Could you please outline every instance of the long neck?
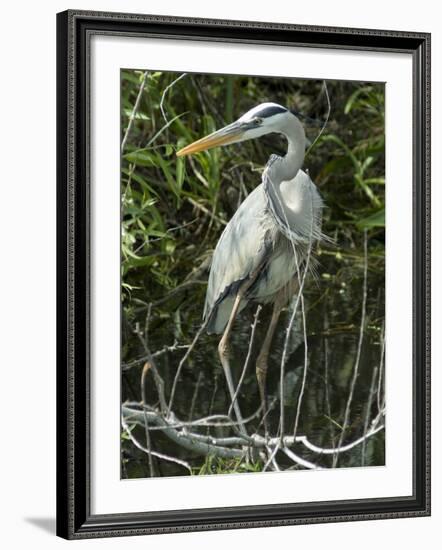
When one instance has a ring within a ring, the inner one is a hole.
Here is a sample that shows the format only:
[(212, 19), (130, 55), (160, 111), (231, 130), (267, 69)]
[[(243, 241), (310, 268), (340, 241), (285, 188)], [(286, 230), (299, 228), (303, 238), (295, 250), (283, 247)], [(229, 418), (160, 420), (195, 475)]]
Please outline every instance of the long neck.
[(305, 153), (305, 133), (301, 124), (295, 116), (288, 119), (281, 131), (286, 137), (288, 142), (287, 154), (283, 157), (272, 156), (263, 175), (263, 182), (269, 208), (279, 228), (289, 239), (310, 237), (312, 229), (313, 201), (312, 189), (305, 185), (304, 177), (292, 182), (303, 165)]
[(294, 178), (303, 165), (305, 153), (305, 145), (306, 141), (304, 129), (302, 125), (296, 117), (292, 114), (286, 121), (284, 125), (281, 129), (281, 133), (286, 137), (288, 146), (286, 155), (279, 160), (278, 173), (278, 183), (284, 181), (288, 181)]

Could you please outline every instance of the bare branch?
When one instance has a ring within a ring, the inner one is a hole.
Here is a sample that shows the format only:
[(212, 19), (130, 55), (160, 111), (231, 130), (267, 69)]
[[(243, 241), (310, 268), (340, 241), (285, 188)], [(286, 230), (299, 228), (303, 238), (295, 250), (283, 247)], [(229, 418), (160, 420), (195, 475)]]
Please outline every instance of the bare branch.
[(296, 442), (302, 443), (305, 447), (314, 452), (325, 455), (332, 455), (348, 451), (359, 445), (372, 436), (384, 429), (385, 428), (384, 424), (377, 427), (368, 431), (365, 435), (346, 445), (342, 445), (340, 449), (330, 448), (324, 448), (317, 446), (313, 444), (308, 440), (306, 436), (296, 436)]
[(124, 151), (127, 140), (132, 128), (133, 124), (135, 118), (140, 105), (141, 99), (145, 86), (148, 74), (148, 71), (144, 71), (142, 79), (140, 86), (134, 107), (129, 118), (128, 125), (121, 144), (121, 153), (125, 152)]
[(162, 411), (164, 412), (166, 410), (167, 406), (164, 393), (164, 382), (158, 371), (153, 357), (148, 346), (148, 328), (151, 311), (151, 304), (149, 304), (147, 313), (146, 318), (144, 336), (141, 331), (137, 322), (134, 332), (138, 337), (141, 343), (144, 348), (153, 374), (154, 380), (158, 395)]
[(325, 92), (327, 103), (327, 112), (326, 117), (322, 126), (318, 134), (306, 152), (305, 156), (307, 157), (310, 152), (321, 136), (327, 126), (331, 111), (331, 104), (326, 81), (325, 79), (323, 82), (323, 88)]
[(305, 468), (310, 469), (321, 470), (322, 468), (304, 459), (293, 452), (293, 451), (286, 447), (283, 447), (281, 450), (287, 456), (294, 462), (304, 467)]
[[(306, 278), (308, 271), (311, 254), (313, 225), (311, 225), (311, 230), (304, 270), (301, 277), (299, 261), (295, 243), (293, 237), (290, 232), (290, 239), (293, 249), (296, 264), (296, 268), (299, 284), (299, 288), (295, 300), (292, 313), (290, 317), (286, 332), (281, 360), (280, 373), (280, 412), (281, 438), (284, 434), (284, 390), (285, 366), (287, 359), (289, 340), (299, 303), (301, 302), (303, 320), (304, 340), (304, 344), (307, 351), (306, 327), (306, 323), (303, 298), (303, 291)], [(308, 357), (305, 353), (305, 358), (303, 378), (303, 385), (305, 385), (305, 379), (307, 372), (307, 363)], [(302, 400), (302, 395), (300, 394), (297, 405), (297, 417), (298, 419)], [(295, 426), (297, 429), (297, 420)], [(286, 218), (287, 227), (288, 222)]]
[[(177, 428), (183, 428), (188, 426), (217, 427), (234, 427), (239, 426), (239, 422), (232, 420), (229, 416), (221, 414), (216, 414), (189, 421), (176, 421), (176, 416), (174, 415), (173, 423), (169, 417), (168, 421), (170, 427)], [(253, 414), (246, 418), (243, 422), (245, 425), (258, 417), (261, 411), (261, 407), (259, 407)], [(140, 407), (140, 403), (136, 402), (125, 402), (124, 406), (135, 411), (133, 412), (138, 413), (138, 407)], [(145, 406), (151, 413), (158, 413), (153, 407)]]
[(366, 451), (366, 433), (367, 433), (370, 414), (373, 399), (374, 395), (374, 390), (378, 368), (376, 366), (373, 370), (371, 383), (370, 386), (368, 398), (366, 406), (366, 411), (364, 423), (364, 430), (363, 432), (364, 436), (364, 440), (362, 445), (361, 458), (361, 465), (363, 466), (365, 465)]
[(179, 345), (176, 340), (172, 345), (167, 345), (155, 352), (151, 353), (151, 356), (145, 355), (128, 363), (122, 363), (122, 370), (126, 371), (131, 369), (131, 368), (139, 366), (149, 360), (149, 357), (157, 358), (169, 352), (173, 352), (182, 349), (188, 349), (189, 345)]
[(358, 346), (349, 393), (346, 406), (343, 425), (339, 440), (337, 450), (339, 451), (334, 455), (333, 466), (336, 468), (339, 457), (339, 452), (343, 443), (349, 420), (351, 408), (355, 386), (359, 371), (359, 366), (363, 341), (366, 315), (367, 289), (368, 259), (367, 248), (367, 230), (364, 230), (364, 259), (363, 292), (362, 307), (360, 327)]
[(144, 148), (140, 149), (140, 151), (142, 151), (148, 149), (152, 143), (154, 143), (157, 138), (176, 120), (183, 116), (186, 113), (182, 113), (174, 117), (158, 130), (153, 136), (147, 143)]
[(381, 353), (379, 369), (379, 374), (377, 392), (377, 402), (378, 412), (380, 413), (385, 406), (385, 395), (382, 394), (382, 388), (384, 369), (385, 347), (385, 322), (382, 327), (381, 338)]
[(300, 392), (298, 397), (296, 415), (294, 424), (293, 435), (296, 436), (300, 415), (301, 408), (304, 394), (307, 376), (308, 364), (308, 343), (307, 336), (306, 319), (304, 303), (304, 298), (301, 294), (301, 309), (303, 325), (304, 352), (304, 363), (302, 383)]
[[(146, 443), (149, 465), (150, 477), (155, 477), (155, 470), (153, 460), (151, 439), (150, 437), (148, 420), (145, 407), (143, 407), (144, 411), (144, 422)], [(140, 384), (141, 386), (142, 402), (144, 406), (147, 404), (145, 387), (145, 383), (146, 377), (151, 366), (147, 361), (144, 366), (142, 371)]]
[(164, 119), (165, 119), (166, 123), (168, 123), (169, 122), (163, 107), (165, 97), (168, 91), (179, 81), (186, 76), (187, 76), (187, 73), (182, 73), (182, 74), (167, 86), (163, 91), (160, 103), (160, 109)]
[[(348, 444), (341, 446), (340, 450), (333, 448), (324, 448), (311, 443), (305, 435), (299, 436), (285, 436), (281, 439), (279, 435), (270, 439), (257, 434), (251, 436), (223, 437), (219, 438), (208, 435), (198, 434), (187, 429), (205, 426), (200, 421), (188, 422), (181, 422), (173, 416), (171, 419), (166, 420), (156, 411), (134, 409), (124, 404), (121, 411), (125, 420), (144, 425), (146, 414), (148, 418), (150, 431), (157, 429), (164, 431), (168, 435), (169, 430), (175, 431), (174, 441), (183, 437), (182, 441), (192, 440), (195, 442), (207, 444), (211, 447), (217, 447), (241, 445), (247, 444), (257, 448), (270, 448), (274, 454), (282, 447), (291, 447), (297, 444), (301, 444), (309, 450), (321, 455), (332, 455), (338, 452), (346, 452), (359, 445), (385, 428), (383, 424), (379, 425), (380, 417), (376, 417), (372, 422), (371, 428), (363, 436)], [(244, 453), (239, 448), (238, 453)]]
[(251, 326), (251, 335), (249, 341), (248, 350), (247, 354), (242, 371), (238, 384), (230, 406), (228, 411), (228, 415), (230, 416), (244, 379), (250, 361), (256, 329), (258, 322), (259, 315), (262, 309), (262, 305), (258, 305), (254, 316), (254, 320)]
[(184, 467), (192, 474), (191, 466), (186, 462), (182, 460), (170, 456), (163, 453), (156, 452), (142, 446), (139, 442), (133, 435), (130, 430), (129, 427), (122, 417), (122, 424), (123, 428), (131, 441), (137, 448), (149, 455), (149, 459), (153, 456), (168, 461), (173, 462)]
[(195, 407), (196, 405), (196, 401), (203, 377), (204, 376), (203, 371), (200, 371), (198, 375), (197, 383), (196, 383), (192, 398), (189, 414), (188, 418), (190, 422), (191, 421), (193, 416)]
[(266, 463), (265, 463), (262, 471), (265, 472), (271, 463), (272, 465), (276, 454), (280, 448), (280, 441), (278, 438), (275, 445), (272, 450), (271, 445), (265, 445), (265, 447), (269, 453), (268, 459), (267, 459)]
[[(329, 348), (328, 339), (324, 337), (324, 375), (325, 395), (327, 411), (328, 418), (331, 419), (332, 418), (331, 407), (330, 395), (329, 378)], [(329, 422), (331, 439), (334, 449), (334, 445), (335, 427), (333, 421)], [(324, 316), (324, 330), (328, 331), (329, 327), (328, 314), (326, 309)]]
[[(165, 419), (158, 415), (148, 413), (150, 423), (154, 423), (162, 428), (165, 435), (170, 439), (179, 445), (202, 456), (214, 455), (223, 458), (235, 458), (242, 457), (245, 451), (237, 449), (232, 449), (222, 446), (216, 446), (193, 438), (191, 434), (186, 433), (183, 431), (179, 431), (170, 427)], [(144, 424), (144, 411), (136, 411), (123, 406), (121, 412), (127, 423), (131, 419), (136, 422)]]
[(167, 409), (168, 409), (169, 413), (172, 409), (174, 399), (177, 385), (183, 366), (185, 362), (194, 348), (199, 338), (206, 326), (207, 322), (206, 322), (201, 325), (196, 334), (192, 342), (189, 346), (186, 352), (182, 358), (178, 366), (174, 379)]

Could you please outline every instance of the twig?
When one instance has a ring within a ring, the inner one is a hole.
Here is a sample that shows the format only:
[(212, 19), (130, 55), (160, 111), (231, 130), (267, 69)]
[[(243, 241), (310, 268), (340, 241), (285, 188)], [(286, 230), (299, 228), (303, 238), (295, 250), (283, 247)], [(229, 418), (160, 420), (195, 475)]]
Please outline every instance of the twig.
[[(169, 418), (169, 427), (176, 428), (184, 428), (189, 426), (196, 427), (222, 427), (222, 428), (238, 426), (240, 423), (232, 420), (229, 416), (220, 414), (213, 414), (191, 421), (176, 421), (176, 417), (174, 416), (175, 419), (172, 423)], [(124, 405), (128, 410), (133, 410), (137, 415), (139, 412), (138, 408), (141, 403), (125, 402)], [(261, 406), (255, 412), (244, 420), (244, 424), (246, 424), (257, 418), (261, 411)], [(149, 406), (145, 407), (152, 413), (158, 414), (154, 408)]]
[(121, 369), (125, 371), (142, 364), (149, 360), (149, 357), (157, 358), (169, 352), (173, 352), (182, 349), (188, 349), (189, 345), (178, 345), (177, 340), (171, 345), (167, 345), (155, 352), (154, 352), (149, 356), (145, 355), (128, 363), (123, 363)]
[(308, 364), (308, 345), (306, 325), (306, 320), (304, 302), (304, 298), (301, 294), (301, 310), (303, 325), (304, 352), (304, 365), (302, 383), (300, 392), (298, 397), (296, 415), (294, 424), (293, 435), (296, 436), (297, 432), (300, 415), (301, 407), (303, 399), (305, 388), (307, 376)]
[[(284, 217), (284, 223), (282, 229), (283, 234), (288, 238), (292, 247), (296, 266), (296, 274), (299, 282), (299, 286), (292, 313), (290, 317), (286, 332), (281, 360), (280, 373), (280, 433), (281, 439), (284, 435), (285, 420), (284, 417), (284, 395), (285, 373), (285, 365), (287, 360), (288, 346), (290, 336), (300, 300), (303, 296), (303, 290), (309, 266), (312, 246), (315, 237), (314, 233), (313, 196), (310, 196), (311, 202), (310, 204), (312, 216), (311, 217), (310, 232), (307, 243), (307, 250), (305, 262), (304, 271), (301, 278), (300, 266), (301, 267), (296, 247), (294, 236), (287, 218), (286, 211), (278, 195), (279, 194), (275, 194)], [(263, 177), (265, 193), (268, 197), (269, 204), (271, 204), (269, 193), (268, 180), (271, 184), (270, 169), (271, 165), (268, 165), (266, 169), (267, 178)], [(304, 365), (303, 385), (305, 385), (305, 378), (307, 373), (308, 359), (307, 351), (306, 349)], [(305, 312), (303, 312), (304, 342), (305, 347), (307, 348), (306, 331)], [(298, 397), (297, 406), (297, 419), (299, 418), (299, 411), (301, 406), (303, 393)], [(295, 429), (297, 428), (297, 422), (296, 420)], [(301, 241), (298, 246), (302, 246)], [(302, 307), (302, 309), (304, 304), (302, 299)]]
[(310, 462), (294, 453), (293, 451), (286, 447), (283, 447), (281, 450), (287, 456), (294, 462), (308, 469), (311, 469), (320, 470), (324, 468), (319, 467), (311, 462)]
[(160, 403), (161, 409), (164, 413), (167, 408), (164, 392), (164, 381), (160, 375), (157, 368), (153, 357), (148, 346), (147, 336), (148, 334), (148, 327), (151, 311), (151, 304), (149, 304), (147, 313), (146, 318), (144, 336), (143, 335), (139, 328), (139, 323), (136, 323), (134, 332), (138, 337), (141, 343), (145, 350), (154, 378), (154, 380)]
[(191, 438), (211, 445), (220, 446), (233, 446), (238, 445), (243, 446), (244, 444), (249, 442), (248, 439), (241, 436), (215, 437), (210, 435), (206, 435), (193, 432), (184, 432)]
[(192, 474), (191, 466), (186, 462), (182, 460), (170, 456), (163, 453), (156, 452), (142, 446), (139, 442), (133, 435), (130, 430), (129, 427), (122, 417), (122, 426), (131, 441), (137, 448), (146, 453), (149, 457), (154, 456), (161, 459), (175, 463), (184, 467)]
[[(364, 429), (363, 433), (365, 437), (367, 432), (372, 402), (374, 393), (374, 388), (378, 369), (376, 366), (373, 370), (371, 383), (370, 385), (369, 394), (366, 407), (366, 411), (364, 423)], [(366, 439), (364, 436), (364, 440), (362, 445), (361, 456), (361, 465), (363, 466), (365, 465), (366, 451)]]
[(340, 453), (348, 451), (359, 445), (372, 436), (376, 434), (385, 428), (383, 424), (368, 431), (365, 435), (346, 445), (342, 445), (340, 449), (338, 450), (334, 448), (324, 448), (317, 446), (313, 444), (308, 440), (306, 436), (297, 436), (295, 441), (302, 444), (310, 450), (319, 454), (329, 455), (333, 455), (339, 452)]
[(230, 416), (243, 382), (251, 357), (251, 353), (253, 346), (254, 339), (259, 316), (262, 309), (262, 305), (258, 305), (256, 311), (254, 315), (254, 320), (251, 326), (251, 335), (249, 341), (248, 350), (246, 358), (243, 367), (241, 375), (230, 406), (228, 412), (228, 416)]
[[(146, 244), (151, 244), (151, 243), (160, 241), (164, 239), (164, 235), (160, 236), (162, 237), (150, 238), (152, 237), (147, 237), (133, 252), (133, 254), (137, 254)], [(169, 234), (179, 230), (187, 227), (199, 221), (197, 217), (194, 219), (177, 226), (173, 227), (170, 228), (165, 231), (165, 234)]]
[(145, 388), (145, 383), (148, 372), (151, 366), (147, 361), (144, 366), (142, 371), (140, 385), (141, 383), (141, 391), (144, 414), (145, 424), (144, 422), (146, 443), (149, 465), (150, 477), (155, 477), (155, 470), (153, 460), (151, 439), (150, 437), (148, 420), (146, 412), (145, 405), (147, 404)]
[(204, 259), (199, 266), (194, 269), (191, 274), (183, 283), (172, 290), (166, 294), (161, 298), (153, 302), (153, 306), (157, 306), (163, 303), (171, 298), (177, 294), (185, 290), (191, 286), (195, 284), (206, 284), (206, 281), (200, 281), (199, 278), (201, 276), (207, 271), (211, 263), (211, 256)]
[(196, 208), (200, 210), (207, 215), (207, 216), (216, 221), (220, 224), (226, 226), (227, 222), (218, 216), (201, 204), (196, 201), (192, 198), (187, 196), (186, 199)]
[(200, 371), (198, 375), (197, 383), (196, 383), (194, 391), (192, 398), (191, 405), (189, 413), (189, 421), (193, 420), (192, 419), (196, 403), (196, 401), (203, 376), (204, 376), (202, 371)]
[(165, 112), (163, 106), (166, 94), (176, 83), (186, 76), (187, 76), (187, 73), (183, 73), (165, 88), (162, 94), (161, 100), (160, 103), (160, 109), (164, 119), (165, 119), (166, 123), (170, 122), (168, 120)]
[(204, 322), (200, 327), (195, 336), (192, 342), (189, 346), (186, 352), (182, 358), (178, 366), (173, 383), (168, 406), (167, 407), (169, 414), (172, 408), (176, 390), (177, 385), (179, 377), (180, 377), (181, 371), (185, 362), (189, 356), (197, 342), (201, 334), (205, 328), (208, 322)]
[[(275, 457), (276, 453), (275, 454), (271, 456), (271, 462), (276, 472), (277, 471), (281, 471), (281, 469), (278, 464)], [(271, 449), (268, 447), (266, 447), (267, 452), (271, 452)]]
[[(277, 397), (274, 397), (270, 404), (267, 407), (267, 409), (262, 416), (258, 425), (255, 431), (254, 435), (258, 434), (259, 430), (264, 424), (264, 423), (271, 412), (274, 408), (277, 401)], [(259, 413), (263, 407), (262, 408), (262, 404), (261, 404), (257, 412)]]
[[(226, 457), (241, 456), (245, 451), (242, 449), (228, 449), (224, 447), (231, 445), (239, 445), (243, 447), (245, 443), (257, 448), (271, 448), (272, 452), (283, 447), (287, 448), (300, 443), (309, 450), (321, 455), (332, 455), (339, 451), (334, 448), (324, 448), (311, 443), (306, 436), (285, 436), (281, 439), (279, 434), (272, 438), (266, 438), (258, 434), (247, 436), (217, 438), (196, 433), (181, 427), (196, 427), (205, 426), (200, 421), (188, 422), (182, 422), (172, 417), (171, 421), (164, 419), (158, 411), (150, 410), (143, 411), (122, 405), (122, 415), (126, 422), (130, 421), (143, 425), (145, 421), (145, 413), (148, 418), (150, 431), (157, 429), (162, 431), (173, 440), (186, 448), (190, 448), (199, 454), (210, 453), (225, 457), (225, 452), (233, 451), (235, 453)], [(365, 435), (346, 445), (341, 446), (340, 452), (346, 452), (359, 445), (385, 428), (384, 424), (378, 425), (381, 415), (372, 421), (372, 425)]]
[(147, 143), (144, 148), (143, 148), (138, 151), (142, 151), (148, 149), (153, 142), (176, 120), (180, 118), (186, 114), (187, 113), (181, 113), (181, 114), (174, 116), (172, 119), (159, 129)]
[(337, 467), (339, 456), (339, 452), (343, 443), (343, 442), (348, 425), (354, 391), (359, 371), (359, 366), (363, 341), (366, 315), (367, 289), (368, 257), (367, 256), (367, 230), (364, 230), (364, 264), (363, 287), (363, 294), (361, 318), (359, 338), (357, 351), (349, 393), (346, 405), (343, 425), (338, 444), (337, 451), (333, 460), (333, 467)]
[(278, 439), (273, 449), (272, 449), (270, 445), (265, 446), (268, 451), (270, 451), (270, 454), (262, 470), (264, 473), (272, 462), (273, 464), (274, 458), (280, 447), (280, 440)]
[[(329, 378), (329, 350), (328, 339), (324, 337), (324, 375), (325, 393), (327, 412), (328, 418), (331, 419), (332, 418), (330, 397)], [(335, 427), (333, 421), (329, 422), (331, 439), (334, 449), (335, 431)], [(326, 308), (324, 316), (324, 329), (328, 331), (329, 325), (327, 309)]]
[[(290, 317), (286, 332), (281, 360), (280, 377), (280, 412), (281, 438), (284, 434), (284, 398), (285, 366), (287, 358), (289, 338), (291, 333), (297, 310), (300, 300), (303, 295), (303, 291), (310, 260), (312, 244), (313, 224), (313, 217), (312, 219), (311, 228), (306, 260), (305, 262), (304, 271), (301, 278), (300, 271), (300, 264), (299, 262), (295, 244), (292, 234), (289, 231), (290, 241), (292, 246), (296, 264), (296, 270), (299, 283), (299, 287), (292, 313)], [(305, 313), (303, 313), (303, 318), (304, 336), (305, 338), (306, 332)], [(307, 372), (307, 364), (305, 361), (303, 381)], [(299, 410), (302, 396), (298, 397), (297, 409)], [(286, 217), (284, 208), (282, 208), (287, 226), (289, 228), (288, 221)], [(304, 344), (307, 348), (307, 342), (305, 339)]]
[[(213, 389), (208, 409), (208, 417), (205, 418), (213, 419), (212, 418), (217, 416), (218, 415), (213, 415), (212, 412), (214, 407), (216, 395), (218, 390), (218, 375), (219, 374), (215, 373), (214, 380)], [(223, 418), (226, 418), (228, 423), (233, 422), (231, 418), (223, 415)], [(210, 430), (210, 426), (207, 426), (206, 433), (209, 434)]]
[(134, 120), (138, 110), (148, 74), (148, 71), (144, 71), (142, 79), (140, 86), (134, 107), (131, 113), (126, 131), (123, 138), (121, 145), (121, 153), (125, 152), (124, 151), (127, 140), (132, 128)]
[(331, 104), (326, 81), (325, 79), (323, 82), (323, 88), (325, 92), (327, 101), (327, 112), (326, 117), (322, 126), (318, 134), (306, 152), (305, 156), (307, 156), (321, 136), (327, 126), (331, 111)]
[(257, 434), (255, 435), (254, 440), (256, 442), (264, 440), (264, 445), (268, 453), (267, 458), (262, 471), (265, 472), (274, 459), (283, 442), (280, 437), (281, 433), (281, 423), (279, 423), (277, 432), (276, 433), (276, 437), (272, 446), (271, 440), (267, 437), (267, 431), (266, 433), (266, 437), (264, 438)]
[[(222, 446), (211, 445), (211, 444), (194, 439), (191, 435), (184, 432), (180, 432), (170, 427), (165, 419), (156, 414), (148, 413), (151, 424), (153, 422), (162, 427), (164, 434), (173, 441), (184, 448), (202, 456), (213, 455), (222, 458), (235, 458), (242, 457), (245, 451), (237, 449), (232, 449)], [(122, 408), (123, 418), (127, 420), (131, 418), (139, 422), (144, 423), (144, 411), (135, 411), (124, 406)]]
[(385, 404), (385, 397), (383, 394), (381, 397), (384, 371), (385, 346), (385, 323), (383, 323), (381, 335), (381, 353), (379, 369), (379, 374), (377, 392), (377, 400), (378, 414), (384, 408)]

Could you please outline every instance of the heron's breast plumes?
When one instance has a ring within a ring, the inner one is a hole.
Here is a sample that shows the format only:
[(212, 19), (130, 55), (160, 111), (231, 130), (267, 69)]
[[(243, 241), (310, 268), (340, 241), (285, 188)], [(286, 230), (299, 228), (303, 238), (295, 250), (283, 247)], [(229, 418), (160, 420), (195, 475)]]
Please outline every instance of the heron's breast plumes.
[(263, 174), (263, 183), (269, 212), (280, 230), (287, 238), (295, 243), (307, 243), (324, 238), (321, 229), (323, 202), (316, 187), (307, 173), (299, 170), (295, 178), (280, 182), (273, 177), (273, 172), (269, 169)]

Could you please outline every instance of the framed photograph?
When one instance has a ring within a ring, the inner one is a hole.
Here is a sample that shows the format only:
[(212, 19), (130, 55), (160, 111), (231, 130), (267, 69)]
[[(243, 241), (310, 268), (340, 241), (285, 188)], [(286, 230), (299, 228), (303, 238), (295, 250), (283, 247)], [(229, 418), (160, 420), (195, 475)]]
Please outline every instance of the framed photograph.
[(66, 11), (57, 16), (58, 229), (57, 534), (68, 539), (421, 516), (430, 514), (430, 35), (421, 33), (181, 18), (130, 14)]

